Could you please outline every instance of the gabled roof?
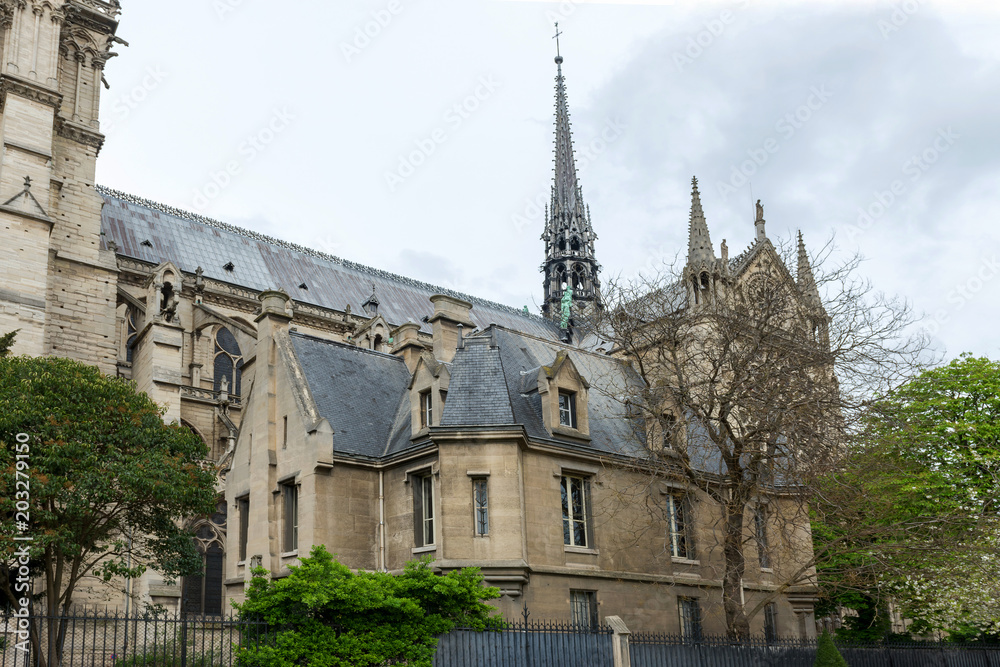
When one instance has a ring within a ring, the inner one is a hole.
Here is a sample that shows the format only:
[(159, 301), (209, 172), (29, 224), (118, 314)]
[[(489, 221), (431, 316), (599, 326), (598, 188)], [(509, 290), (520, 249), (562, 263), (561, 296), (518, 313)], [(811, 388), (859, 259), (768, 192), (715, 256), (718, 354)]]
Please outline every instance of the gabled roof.
[(371, 297), (374, 284), (380, 302), (379, 311), (391, 324), (398, 325), (410, 320), (420, 323), (423, 331), (431, 331), (431, 326), (421, 320), (434, 313), (429, 297), (435, 294), (446, 294), (473, 303), (471, 318), (479, 328), (495, 323), (556, 341), (560, 331), (555, 323), (536, 315), (526, 314), (521, 310), (373, 268), (187, 212), (106, 188), (98, 187), (105, 202), (102, 212), (102, 248), (114, 241), (119, 255), (157, 265), (171, 260), (183, 271), (193, 274), (200, 265), (206, 277), (255, 290), (284, 289), (294, 300), (341, 311), (349, 304), (355, 314), (363, 314), (362, 304)]
[[(641, 380), (631, 369), (612, 357), (588, 352), (579, 348), (548, 341), (498, 327), (496, 337), (515, 421), (523, 425), (529, 437), (564, 441), (568, 444), (603, 453), (645, 455), (645, 426), (629, 417), (625, 408), (625, 400), (641, 386)], [(554, 365), (559, 357), (568, 356), (581, 376), (589, 382), (588, 408), (590, 443), (585, 445), (557, 434), (549, 435), (544, 426), (541, 399), (537, 391), (523, 392), (522, 376), (534, 374), (535, 378), (542, 367)]]
[(409, 438), (409, 405), (407, 387), (411, 376), (402, 359), (391, 355), (320, 339), (291, 331), (292, 345), (320, 415), (328, 421), (333, 430), (333, 449), (335, 453), (370, 458), (382, 456), (399, 429), (401, 402), (406, 401), (404, 434)]

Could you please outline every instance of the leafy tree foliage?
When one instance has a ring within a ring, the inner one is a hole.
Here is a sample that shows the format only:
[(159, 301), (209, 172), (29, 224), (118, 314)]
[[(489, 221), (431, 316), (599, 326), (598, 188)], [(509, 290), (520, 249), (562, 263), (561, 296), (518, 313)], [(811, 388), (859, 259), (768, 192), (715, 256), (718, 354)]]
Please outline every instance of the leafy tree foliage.
[[(54, 616), (68, 610), (80, 583), (88, 576), (110, 581), (118, 577), (134, 578), (152, 566), (168, 577), (197, 573), (203, 565), (190, 537), (180, 526), (181, 518), (213, 512), (215, 495), (215, 473), (199, 465), (207, 455), (206, 445), (188, 429), (162, 423), (162, 411), (147, 395), (137, 392), (127, 381), (102, 375), (98, 369), (62, 358), (7, 357), (0, 360), (0, 443), (0, 514), (25, 520), (22, 525), (10, 520), (0, 526), (0, 559), (17, 569), (17, 550), (28, 544), (32, 576), (43, 577), (46, 612)], [(0, 576), (0, 592), (11, 602), (17, 604), (26, 594), (5, 576)], [(31, 535), (32, 542), (15, 541), (19, 535)]]
[[(605, 308), (592, 314), (588, 333), (626, 363), (620, 378), (592, 378), (592, 389), (627, 405), (621, 416), (637, 423), (635, 441), (622, 448), (625, 455), (638, 444), (648, 449), (648, 459), (633, 465), (648, 475), (649, 484), (625, 497), (622, 507), (632, 505), (662, 480), (682, 479), (720, 509), (700, 536), (701, 548), (721, 551), (719, 576), (728, 634), (736, 639), (750, 637), (751, 620), (782, 594), (809, 591), (814, 585), (814, 559), (810, 548), (808, 507), (813, 480), (835, 467), (863, 406), (911, 372), (920, 359), (925, 339), (905, 334), (913, 319), (907, 304), (875, 292), (870, 283), (858, 276), (859, 256), (827, 266), (832, 244), (808, 270), (804, 245), (758, 243), (751, 263), (734, 275), (731, 264), (720, 265), (715, 279), (707, 271), (698, 277), (677, 263), (632, 279), (609, 279), (603, 291)], [(766, 550), (773, 588), (748, 596), (744, 584), (760, 563), (760, 549)], [(654, 519), (640, 529), (653, 536), (660, 528)], [(801, 268), (797, 279), (786, 269), (799, 261)], [(771, 541), (762, 545), (758, 531)], [(756, 530), (757, 515), (765, 528)]]
[(888, 603), (890, 599), (912, 623), (912, 632), (946, 631), (962, 637), (1000, 630), (1000, 479), (1000, 363), (965, 355), (947, 365), (925, 371), (870, 408), (859, 441), (844, 461), (841, 470), (819, 483), (813, 529), (817, 553), (826, 553), (818, 569), (828, 608), (842, 606), (859, 612), (848, 631), (859, 638), (888, 631)]
[(361, 666), (403, 663), (409, 665), (431, 667), (437, 636), (459, 625), (481, 630), (499, 627), (499, 618), (489, 616), (495, 609), (483, 601), (499, 597), (499, 589), (482, 587), (482, 575), (474, 567), (453, 571), (443, 576), (434, 574), (429, 560), (409, 562), (400, 576), (377, 572), (353, 572), (335, 560), (320, 544), (285, 578), (270, 582), (264, 568), (256, 569), (244, 603), (237, 605), (241, 618), (263, 622), (274, 631), (273, 640), (257, 646), (251, 641), (240, 653), (240, 665), (247, 667), (277, 667), (293, 664), (307, 664), (317, 667)]
[(8, 355), (13, 345), (16, 335), (19, 330), (16, 330), (0, 336), (0, 358), (5, 357)]

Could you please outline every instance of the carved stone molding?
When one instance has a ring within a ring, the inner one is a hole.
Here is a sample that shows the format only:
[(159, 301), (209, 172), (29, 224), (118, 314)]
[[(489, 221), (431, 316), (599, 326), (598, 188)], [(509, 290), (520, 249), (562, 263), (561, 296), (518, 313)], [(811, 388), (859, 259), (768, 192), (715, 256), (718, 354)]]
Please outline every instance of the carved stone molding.
[(69, 0), (63, 8), (67, 23), (78, 25), (101, 34), (114, 33), (118, 25), (117, 18), (120, 13), (120, 6), (117, 1), (107, 2), (100, 0)]
[(62, 103), (62, 95), (50, 89), (33, 82), (28, 81), (12, 75), (0, 75), (0, 110), (4, 107), (8, 93), (13, 93), (30, 100), (44, 104), (58, 110)]
[(97, 153), (99, 153), (106, 137), (98, 131), (72, 122), (57, 116), (55, 125), (57, 133), (60, 136), (94, 148)]

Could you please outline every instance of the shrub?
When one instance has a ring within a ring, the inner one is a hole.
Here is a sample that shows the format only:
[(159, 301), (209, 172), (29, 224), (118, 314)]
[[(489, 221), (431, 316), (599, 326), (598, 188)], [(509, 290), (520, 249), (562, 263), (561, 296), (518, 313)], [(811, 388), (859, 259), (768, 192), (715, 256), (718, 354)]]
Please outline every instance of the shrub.
[(489, 616), (495, 609), (483, 601), (498, 597), (499, 589), (482, 587), (482, 574), (473, 567), (438, 575), (431, 569), (429, 560), (410, 562), (399, 576), (375, 572), (355, 572), (335, 561), (323, 546), (315, 546), (299, 567), (292, 567), (290, 576), (276, 581), (267, 580), (264, 568), (255, 569), (245, 602), (237, 605), (241, 619), (266, 623), (270, 629), (265, 642), (249, 636), (238, 652), (238, 664), (244, 667), (281, 667), (292, 664), (307, 664), (313, 667), (357, 667), (403, 663), (417, 667), (431, 667), (438, 636), (458, 625), (480, 629), (498, 627), (499, 619)]

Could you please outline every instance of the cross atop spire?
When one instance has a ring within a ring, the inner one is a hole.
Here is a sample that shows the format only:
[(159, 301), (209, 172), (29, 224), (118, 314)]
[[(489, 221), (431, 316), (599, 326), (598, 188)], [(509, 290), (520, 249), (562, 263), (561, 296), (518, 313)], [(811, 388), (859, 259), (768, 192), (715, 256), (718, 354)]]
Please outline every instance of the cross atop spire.
[(555, 28), (556, 32), (553, 38), (556, 40), (557, 52), (556, 63), (561, 65), (562, 59), (560, 54), (559, 41), (559, 37), (562, 33), (558, 27), (558, 22), (555, 22)]

